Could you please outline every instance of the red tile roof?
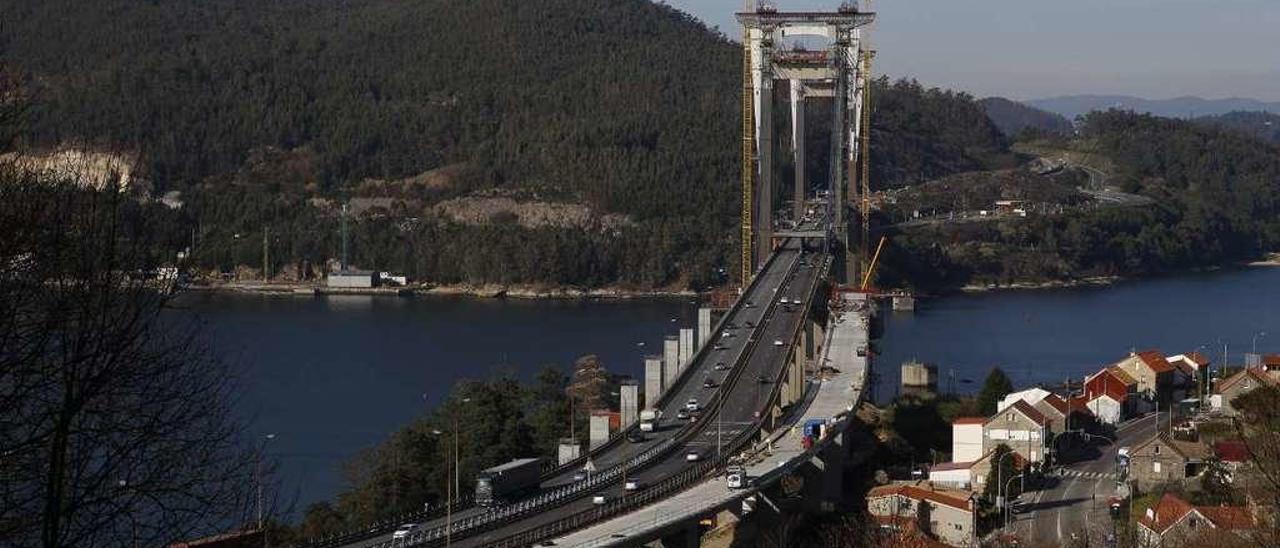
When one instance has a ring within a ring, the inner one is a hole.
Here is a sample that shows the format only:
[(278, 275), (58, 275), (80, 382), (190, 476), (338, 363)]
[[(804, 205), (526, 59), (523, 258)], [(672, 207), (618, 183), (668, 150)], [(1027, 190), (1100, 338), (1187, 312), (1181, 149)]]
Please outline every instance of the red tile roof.
[(1233, 529), (1237, 530), (1254, 528), (1257, 524), (1252, 513), (1246, 507), (1234, 506), (1197, 506), (1196, 510), (1220, 529)]
[(1019, 399), (1005, 409), (1005, 411), (1000, 412), (987, 419), (984, 424), (989, 424), (999, 418), (1008, 410), (1015, 409), (1035, 423), (1042, 426), (1046, 425), (1047, 419), (1043, 414), (1030, 405), (1024, 400)]
[(984, 424), (988, 419), (985, 417), (958, 417), (952, 421), (952, 425), (959, 425)]
[(1077, 396), (1069, 398), (1068, 402), (1068, 406), (1071, 410), (1072, 413), (1078, 413), (1089, 416), (1093, 416), (1094, 414), (1092, 410), (1087, 407), (1087, 405), (1090, 400), (1085, 396)]
[(1159, 534), (1163, 533), (1194, 509), (1191, 504), (1171, 493), (1165, 493), (1149, 511), (1138, 517), (1137, 521), (1142, 525)]
[(1210, 360), (1204, 355), (1195, 351), (1194, 351), (1183, 354), (1188, 358), (1195, 362), (1198, 366), (1203, 367), (1209, 364)]
[(1249, 451), (1247, 446), (1242, 440), (1221, 440), (1214, 444), (1214, 452), (1223, 462), (1242, 463), (1247, 461), (1249, 457)]
[(1266, 354), (1261, 357), (1261, 361), (1264, 367), (1276, 367), (1280, 366), (1280, 354)]
[(1174, 371), (1174, 367), (1169, 363), (1163, 353), (1156, 350), (1148, 350), (1136, 353), (1141, 362), (1157, 374)]
[(1106, 368), (1086, 379), (1085, 388), (1085, 397), (1089, 402), (1104, 394), (1119, 402), (1124, 402), (1129, 392), (1130, 385), (1134, 384), (1127, 375), (1121, 376), (1111, 368)]
[(975, 463), (975, 461), (971, 461), (967, 462), (945, 462), (934, 465), (930, 468), (930, 471), (943, 471), (966, 470), (971, 469)]
[(1274, 380), (1262, 370), (1251, 368), (1246, 368), (1222, 381), (1217, 387), (1217, 392), (1221, 393), (1226, 390), (1237, 384), (1246, 378), (1253, 378), (1260, 384), (1277, 384)]
[(1060, 414), (1065, 416), (1068, 411), (1068, 406), (1067, 402), (1057, 395), (1052, 393), (1041, 400), (1052, 407), (1054, 409)]
[(945, 490), (934, 487), (929, 482), (919, 482), (915, 484), (894, 484), (879, 486), (871, 489), (868, 493), (867, 498), (890, 496), (901, 496), (915, 500), (926, 500), (964, 510), (971, 510), (969, 499), (965, 492), (956, 490)]
[(1145, 514), (1138, 517), (1138, 523), (1159, 534), (1163, 534), (1193, 511), (1212, 523), (1217, 529), (1250, 529), (1258, 525), (1252, 514), (1247, 508), (1238, 506), (1194, 506), (1172, 493), (1165, 493), (1153, 508), (1153, 518)]

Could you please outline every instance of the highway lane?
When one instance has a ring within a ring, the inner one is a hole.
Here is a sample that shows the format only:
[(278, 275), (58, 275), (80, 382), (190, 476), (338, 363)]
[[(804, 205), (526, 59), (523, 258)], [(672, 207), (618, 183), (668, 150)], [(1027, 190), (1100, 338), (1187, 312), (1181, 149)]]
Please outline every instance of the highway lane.
[(1031, 497), (1022, 516), (1011, 526), (1018, 536), (1034, 545), (1045, 544), (1065, 544), (1077, 540), (1083, 543), (1083, 537), (1088, 534), (1090, 544), (1101, 545), (1106, 533), (1112, 531), (1107, 500), (1116, 493), (1115, 461), (1120, 447), (1131, 447), (1155, 433), (1155, 427), (1167, 418), (1167, 413), (1147, 415), (1127, 422), (1118, 427), (1116, 441), (1098, 447), (1099, 453), (1095, 458), (1067, 465), (1056, 486), (1043, 491), (1024, 495), (1024, 499)]
[[(745, 299), (754, 305), (740, 307), (729, 317), (721, 331), (714, 333), (708, 344), (720, 344), (724, 349), (707, 351), (702, 358), (689, 366), (692, 370), (681, 375), (685, 382), (676, 388), (675, 394), (665, 400), (662, 407), (663, 417), (660, 430), (646, 435), (643, 443), (621, 442), (591, 458), (596, 471), (608, 469), (641, 453), (661, 441), (676, 435), (682, 425), (675, 417), (690, 398), (697, 398), (702, 405), (709, 401), (715, 390), (703, 388), (703, 380), (710, 377), (719, 385), (731, 371), (716, 371), (717, 363), (732, 365), (744, 355), (748, 334), (754, 330), (746, 325), (761, 326), (768, 303), (775, 298), (774, 289), (783, 284), (793, 265), (801, 256), (798, 244), (789, 243), (776, 252), (776, 256), (769, 268), (759, 274), (759, 280)], [(573, 482), (576, 471), (569, 470), (542, 483), (540, 487), (545, 490)], [(375, 537), (346, 545), (361, 548), (383, 545), (391, 541), (391, 530)], [(481, 507), (469, 507), (453, 514), (454, 521), (485, 513), (486, 509)], [(445, 517), (422, 524), (422, 530), (446, 525)]]
[[(718, 429), (722, 440), (727, 441), (743, 429), (750, 427), (756, 420), (755, 413), (762, 408), (774, 387), (772, 381), (760, 384), (756, 379), (762, 375), (771, 380), (777, 377), (789, 346), (775, 346), (775, 340), (788, 341), (805, 314), (799, 306), (787, 312), (779, 305), (761, 324), (759, 343), (745, 364), (737, 382), (729, 391), (721, 416), (704, 416), (698, 435), (658, 462), (629, 475), (643, 486), (653, 485), (689, 466), (686, 456), (690, 449), (697, 449), (704, 458), (713, 458), (716, 451)], [(593, 508), (592, 496), (588, 496), (502, 528), (455, 543), (459, 546), (481, 546), (519, 532), (535, 528)], [(819, 269), (810, 266), (798, 269), (794, 277), (782, 283), (760, 285), (771, 297), (804, 298), (803, 293), (816, 277)], [(622, 485), (613, 485), (596, 492), (614, 500), (627, 495)], [(717, 388), (705, 389), (699, 381), (696, 385), (699, 401), (709, 401)], [(820, 255), (803, 254), (805, 258), (814, 259)], [(756, 300), (759, 309), (764, 309), (764, 303)]]

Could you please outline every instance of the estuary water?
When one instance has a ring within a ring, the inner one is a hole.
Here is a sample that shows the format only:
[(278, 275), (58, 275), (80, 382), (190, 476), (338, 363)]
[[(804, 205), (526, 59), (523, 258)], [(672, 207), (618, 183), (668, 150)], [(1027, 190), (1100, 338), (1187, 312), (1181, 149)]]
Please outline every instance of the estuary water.
[(642, 376), (644, 355), (661, 349), (664, 336), (695, 324), (696, 307), (687, 300), (587, 301), (535, 301), (440, 297), (348, 296), (306, 297), (197, 292), (183, 296), (178, 305), (204, 322), (215, 350), (239, 370), (244, 391), (239, 406), (251, 419), (256, 436), (274, 435), (265, 449), (278, 463), (288, 499), (296, 496), (297, 508), (334, 496), (343, 487), (341, 464), (439, 403), (459, 378), (479, 379), (509, 371), (529, 380), (548, 363), (569, 372), (576, 357), (596, 353), (611, 372)]
[(967, 294), (917, 302), (916, 312), (886, 312), (884, 338), (878, 342), (876, 401), (890, 400), (899, 390), (901, 363), (912, 359), (938, 365), (940, 392), (975, 393), (992, 367), (1001, 367), (1019, 388), (1039, 383), (1061, 383), (1068, 378), (1076, 380), (1126, 356), (1132, 350), (1158, 349), (1170, 355), (1198, 350), (1219, 364), (1225, 351), (1232, 365), (1243, 363), (1243, 354), (1256, 348), (1260, 352), (1280, 352), (1280, 267), (1254, 267), (1124, 282), (1115, 285), (1045, 290), (1012, 290)]
[[(610, 371), (642, 377), (643, 355), (660, 351), (662, 337), (694, 324), (695, 305), (687, 300), (553, 301), (353, 296), (306, 297), (195, 293), (183, 297), (184, 310), (206, 321), (215, 349), (240, 367), (245, 388), (241, 408), (253, 418), (256, 434), (275, 433), (266, 450), (280, 462), (282, 479), (300, 507), (334, 496), (342, 487), (340, 464), (438, 403), (459, 378), (480, 378), (509, 370), (528, 380), (546, 363), (569, 370), (576, 356), (597, 353)], [(1077, 378), (1136, 349), (1158, 348), (1170, 354), (1198, 349), (1220, 362), (1224, 344), (1233, 364), (1256, 343), (1259, 351), (1280, 352), (1280, 267), (1260, 267), (1071, 289), (1001, 291), (922, 300), (914, 313), (885, 313), (885, 334), (878, 343), (876, 400), (884, 402), (897, 394), (900, 363), (914, 358), (939, 365), (940, 389), (966, 393), (976, 391), (990, 367), (1001, 366), (1019, 386)]]

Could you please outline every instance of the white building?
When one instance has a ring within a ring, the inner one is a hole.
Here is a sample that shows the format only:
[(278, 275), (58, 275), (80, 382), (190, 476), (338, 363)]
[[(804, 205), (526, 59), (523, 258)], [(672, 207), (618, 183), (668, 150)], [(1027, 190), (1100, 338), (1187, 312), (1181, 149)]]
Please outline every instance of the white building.
[(983, 444), (983, 426), (988, 419), (982, 417), (962, 417), (954, 420), (952, 424), (953, 429), (952, 462), (970, 462), (978, 460), (984, 453)]
[(1025, 401), (1028, 405), (1035, 406), (1051, 393), (1041, 388), (1031, 388), (1024, 390), (1007, 394), (997, 405), (998, 411), (1003, 411), (1015, 402), (1019, 400)]

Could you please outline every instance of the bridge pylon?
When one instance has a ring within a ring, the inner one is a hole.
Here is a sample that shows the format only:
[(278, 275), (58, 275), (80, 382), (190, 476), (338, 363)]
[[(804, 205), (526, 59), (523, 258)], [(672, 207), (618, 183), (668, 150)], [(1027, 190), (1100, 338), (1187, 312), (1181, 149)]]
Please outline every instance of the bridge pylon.
[[(744, 29), (743, 119), (742, 138), (742, 238), (743, 280), (744, 286), (772, 252), (775, 217), (775, 179), (774, 150), (777, 139), (773, 122), (774, 84), (778, 79), (787, 81), (791, 106), (791, 141), (796, 164), (794, 185), (795, 215), (800, 215), (812, 184), (804, 178), (805, 104), (810, 99), (829, 98), (832, 110), (830, 191), (826, 198), (828, 222), (835, 236), (837, 255), (844, 257), (835, 270), (840, 283), (849, 283), (860, 270), (857, 259), (863, 253), (849, 249), (857, 240), (851, 238), (848, 219), (856, 208), (858, 163), (865, 116), (863, 104), (869, 82), (865, 60), (866, 42), (863, 28), (874, 20), (874, 15), (847, 3), (835, 12), (781, 12), (764, 5), (736, 14)], [(816, 37), (828, 40), (829, 46), (824, 50), (810, 51), (784, 43), (787, 38)]]

